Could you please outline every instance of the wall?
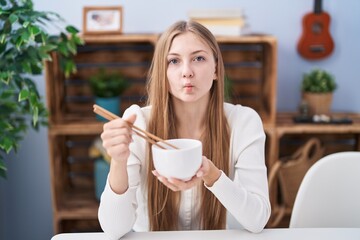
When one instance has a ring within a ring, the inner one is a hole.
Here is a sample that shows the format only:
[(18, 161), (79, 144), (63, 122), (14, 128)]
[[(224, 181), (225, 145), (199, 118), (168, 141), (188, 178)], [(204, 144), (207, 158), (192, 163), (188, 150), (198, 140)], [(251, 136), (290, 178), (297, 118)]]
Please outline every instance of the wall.
[[(328, 70), (333, 73), (339, 84), (339, 89), (335, 92), (333, 110), (355, 111), (360, 113), (360, 96), (358, 92), (360, 88), (360, 69), (357, 62), (360, 55), (360, 13), (360, 1), (356, 0), (330, 1), (323, 1), (324, 9), (331, 14), (332, 20), (330, 30), (335, 42), (335, 50), (331, 57), (320, 61), (310, 62), (303, 59), (296, 53), (296, 44), (301, 32), (301, 19), (303, 15), (313, 9), (313, 0), (275, 0), (271, 1), (263, 0), (225, 0), (217, 1), (199, 0), (195, 1), (189, 0), (154, 0), (150, 1), (132, 0), (115, 1), (105, 0), (79, 0), (75, 1), (65, 0), (60, 1), (34, 0), (35, 8), (39, 10), (47, 10), (57, 12), (69, 22), (81, 29), (82, 23), (82, 7), (94, 5), (122, 5), (124, 9), (124, 33), (160, 32), (176, 20), (187, 19), (187, 10), (198, 8), (240, 8), (244, 10), (251, 28), (254, 32), (274, 35), (278, 40), (278, 110), (296, 110), (300, 98), (299, 87), (302, 74), (317, 66)], [(0, 239), (8, 240), (27, 239), (43, 240), (50, 239), (53, 234), (48, 156), (47, 129), (41, 129), (40, 133), (31, 131), (22, 144), (18, 153), (10, 155), (7, 161), (9, 180), (0, 179)], [(39, 77), (37, 82), (40, 89), (40, 93), (46, 97), (43, 77)]]

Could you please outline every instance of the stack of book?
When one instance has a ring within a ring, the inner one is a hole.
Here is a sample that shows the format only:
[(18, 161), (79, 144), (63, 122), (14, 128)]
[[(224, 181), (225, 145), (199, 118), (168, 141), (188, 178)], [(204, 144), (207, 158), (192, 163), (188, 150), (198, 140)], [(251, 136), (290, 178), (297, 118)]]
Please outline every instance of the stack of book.
[(224, 10), (216, 9), (211, 9), (207, 10), (193, 10), (189, 11), (188, 15), (189, 19), (200, 23), (209, 29), (214, 35), (223, 36), (238, 36), (243, 34), (245, 29), (246, 25), (245, 17), (240, 9), (222, 9)]

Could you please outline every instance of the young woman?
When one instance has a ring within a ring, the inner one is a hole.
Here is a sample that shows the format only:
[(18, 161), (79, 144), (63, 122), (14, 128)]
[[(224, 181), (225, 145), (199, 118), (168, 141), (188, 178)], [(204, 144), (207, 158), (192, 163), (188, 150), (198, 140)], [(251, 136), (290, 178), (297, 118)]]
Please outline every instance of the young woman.
[[(103, 145), (112, 159), (107, 183), (101, 198), (99, 210), (99, 220), (103, 230), (111, 239), (117, 239), (130, 231), (182, 230), (205, 229), (242, 228), (252, 232), (261, 232), (270, 217), (270, 208), (264, 152), (265, 136), (261, 120), (258, 114), (252, 108), (224, 103), (224, 66), (220, 50), (214, 37), (206, 28), (195, 22), (179, 21), (162, 34), (156, 46), (148, 80), (148, 106), (141, 108), (135, 104), (124, 112), (123, 118), (106, 123), (102, 135)], [(202, 165), (195, 176), (187, 182), (161, 176), (154, 169), (149, 143), (133, 134), (125, 120), (164, 139), (179, 138), (200, 139), (203, 145), (203, 160)]]

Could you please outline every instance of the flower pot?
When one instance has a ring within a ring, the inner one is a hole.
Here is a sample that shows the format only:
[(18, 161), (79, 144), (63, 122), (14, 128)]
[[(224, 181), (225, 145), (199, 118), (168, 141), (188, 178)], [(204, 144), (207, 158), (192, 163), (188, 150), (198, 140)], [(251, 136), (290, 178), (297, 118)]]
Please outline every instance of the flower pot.
[(104, 189), (106, 183), (107, 177), (110, 167), (109, 163), (104, 160), (105, 159), (100, 158), (98, 159), (96, 159), (94, 163), (94, 179), (95, 191), (95, 195), (97, 200), (100, 200), (101, 195)]
[[(120, 106), (121, 102), (120, 101), (120, 97), (106, 98), (96, 97), (95, 99), (95, 103), (100, 106), (113, 113), (116, 115), (120, 116)], [(98, 115), (96, 115), (97, 120), (102, 121), (107, 121), (106, 119)]]
[(323, 114), (328, 115), (330, 114), (331, 108), (332, 103), (333, 93), (314, 93), (304, 92), (303, 95), (303, 100), (305, 100), (308, 105), (309, 109), (309, 114), (312, 115), (319, 115)]

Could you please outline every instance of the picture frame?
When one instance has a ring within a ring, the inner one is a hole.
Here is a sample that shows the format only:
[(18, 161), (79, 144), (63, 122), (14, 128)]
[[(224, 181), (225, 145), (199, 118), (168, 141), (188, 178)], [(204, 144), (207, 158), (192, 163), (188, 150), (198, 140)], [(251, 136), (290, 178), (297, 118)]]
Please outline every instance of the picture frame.
[(121, 34), (123, 25), (123, 8), (120, 6), (103, 6), (89, 7), (83, 7), (83, 34)]

